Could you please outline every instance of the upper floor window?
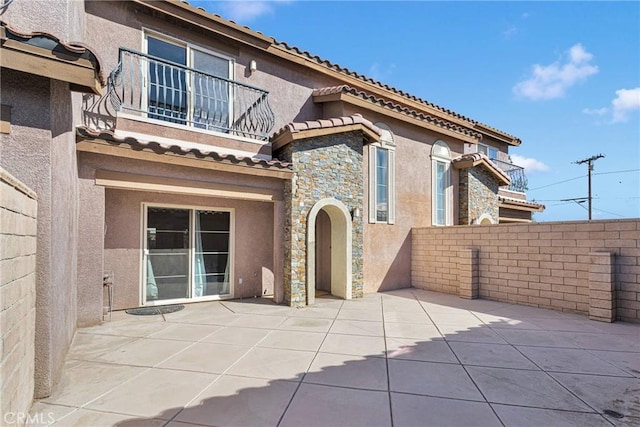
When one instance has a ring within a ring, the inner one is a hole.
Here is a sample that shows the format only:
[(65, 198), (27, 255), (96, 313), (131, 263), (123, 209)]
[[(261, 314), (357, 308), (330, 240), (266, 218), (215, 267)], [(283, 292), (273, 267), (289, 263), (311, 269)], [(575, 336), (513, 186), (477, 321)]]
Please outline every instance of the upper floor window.
[(147, 108), (148, 117), (201, 128), (226, 132), (230, 126), (232, 89), (229, 81), (232, 77), (233, 61), (229, 58), (203, 50), (167, 37), (154, 34), (145, 34), (146, 52), (150, 57), (148, 61)]
[(477, 152), (485, 154), (488, 158), (492, 160), (496, 160), (498, 157), (498, 151), (497, 149), (484, 144), (477, 144)]
[(453, 211), (452, 204), (453, 194), (451, 180), (451, 157), (449, 147), (442, 141), (436, 141), (433, 146), (431, 151), (432, 165), (432, 225), (453, 225)]
[(375, 125), (382, 130), (381, 142), (369, 145), (369, 223), (382, 223), (395, 224), (395, 146), (393, 135), (388, 127), (380, 122)]

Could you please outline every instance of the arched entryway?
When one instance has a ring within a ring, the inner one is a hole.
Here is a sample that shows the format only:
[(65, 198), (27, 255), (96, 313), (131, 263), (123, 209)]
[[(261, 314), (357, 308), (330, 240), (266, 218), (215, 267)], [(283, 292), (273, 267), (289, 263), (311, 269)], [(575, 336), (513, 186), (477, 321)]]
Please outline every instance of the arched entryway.
[[(307, 281), (306, 292), (308, 305), (314, 304), (315, 300), (317, 271), (320, 276), (320, 286), (328, 288), (333, 296), (348, 299), (352, 299), (352, 229), (351, 216), (346, 206), (338, 200), (333, 198), (326, 198), (317, 202), (309, 212), (307, 224)], [(317, 253), (318, 249), (322, 257), (329, 257), (329, 259), (318, 259), (323, 265), (316, 265)], [(316, 235), (316, 223), (321, 236)]]

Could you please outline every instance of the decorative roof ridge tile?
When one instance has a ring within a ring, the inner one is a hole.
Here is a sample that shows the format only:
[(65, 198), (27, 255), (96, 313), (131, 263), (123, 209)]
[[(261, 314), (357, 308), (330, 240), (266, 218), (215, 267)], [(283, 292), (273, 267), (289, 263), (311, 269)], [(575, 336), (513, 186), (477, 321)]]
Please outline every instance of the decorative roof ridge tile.
[(71, 53), (79, 55), (86, 53), (93, 57), (88, 59), (95, 64), (97, 76), (102, 86), (106, 86), (106, 80), (101, 65), (102, 62), (99, 56), (94, 50), (94, 49), (81, 42), (71, 42), (65, 41), (53, 34), (41, 31), (25, 32), (17, 29), (5, 21), (0, 20), (0, 26), (5, 28), (5, 29), (16, 37), (29, 40), (36, 37), (43, 37), (53, 41), (58, 44)]
[(382, 135), (382, 131), (370, 121), (365, 119), (361, 114), (357, 113), (350, 116), (346, 116), (324, 119), (310, 120), (302, 122), (292, 122), (287, 124), (273, 134), (271, 139), (275, 139), (288, 131), (292, 133), (296, 133), (307, 130), (336, 128), (349, 125), (360, 124), (369, 129), (378, 135)]
[(196, 148), (185, 148), (175, 144), (164, 143), (155, 141), (143, 141), (130, 136), (124, 137), (116, 137), (113, 130), (99, 130), (91, 129), (85, 126), (80, 126), (75, 129), (79, 137), (90, 139), (101, 139), (111, 144), (114, 143), (118, 145), (123, 144), (128, 144), (133, 148), (137, 147), (150, 149), (155, 152), (162, 151), (162, 153), (169, 152), (180, 155), (184, 155), (191, 154), (200, 159), (210, 158), (217, 161), (225, 161), (234, 164), (244, 163), (249, 166), (262, 166), (267, 168), (290, 169), (291, 163), (275, 160), (269, 160), (231, 154), (221, 153), (217, 152), (213, 146), (211, 150), (204, 150)]

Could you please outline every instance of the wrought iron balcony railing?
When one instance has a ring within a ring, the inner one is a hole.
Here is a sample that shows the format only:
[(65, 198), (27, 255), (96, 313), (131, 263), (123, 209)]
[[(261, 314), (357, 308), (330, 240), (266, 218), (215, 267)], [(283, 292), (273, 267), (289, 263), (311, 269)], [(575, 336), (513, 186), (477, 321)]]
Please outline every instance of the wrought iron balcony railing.
[(268, 101), (268, 92), (252, 86), (209, 74), (181, 65), (131, 50), (122, 48), (120, 52), (120, 62), (110, 75), (108, 92), (111, 104), (116, 110), (135, 114), (154, 119), (266, 141), (275, 123), (275, 118)]
[(492, 162), (509, 176), (511, 180), (511, 184), (508, 186), (508, 190), (518, 192), (525, 193), (528, 187), (528, 183), (527, 178), (524, 172), (524, 168), (511, 163), (495, 159), (491, 159)]

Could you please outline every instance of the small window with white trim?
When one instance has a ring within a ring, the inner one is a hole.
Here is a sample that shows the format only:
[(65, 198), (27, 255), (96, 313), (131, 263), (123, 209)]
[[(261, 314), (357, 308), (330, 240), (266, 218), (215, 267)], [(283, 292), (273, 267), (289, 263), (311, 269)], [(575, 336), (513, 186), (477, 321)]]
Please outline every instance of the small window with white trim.
[(453, 225), (453, 210), (452, 205), (453, 193), (451, 181), (451, 157), (448, 145), (442, 141), (436, 141), (433, 146), (431, 151), (432, 165), (432, 224), (440, 226)]
[(497, 149), (487, 145), (483, 144), (477, 144), (477, 152), (485, 154), (489, 159), (493, 160), (497, 159), (498, 155), (498, 151)]
[(381, 123), (374, 124), (381, 129), (382, 133), (380, 142), (369, 145), (369, 223), (380, 223), (395, 224), (395, 145), (393, 135), (389, 127)]

